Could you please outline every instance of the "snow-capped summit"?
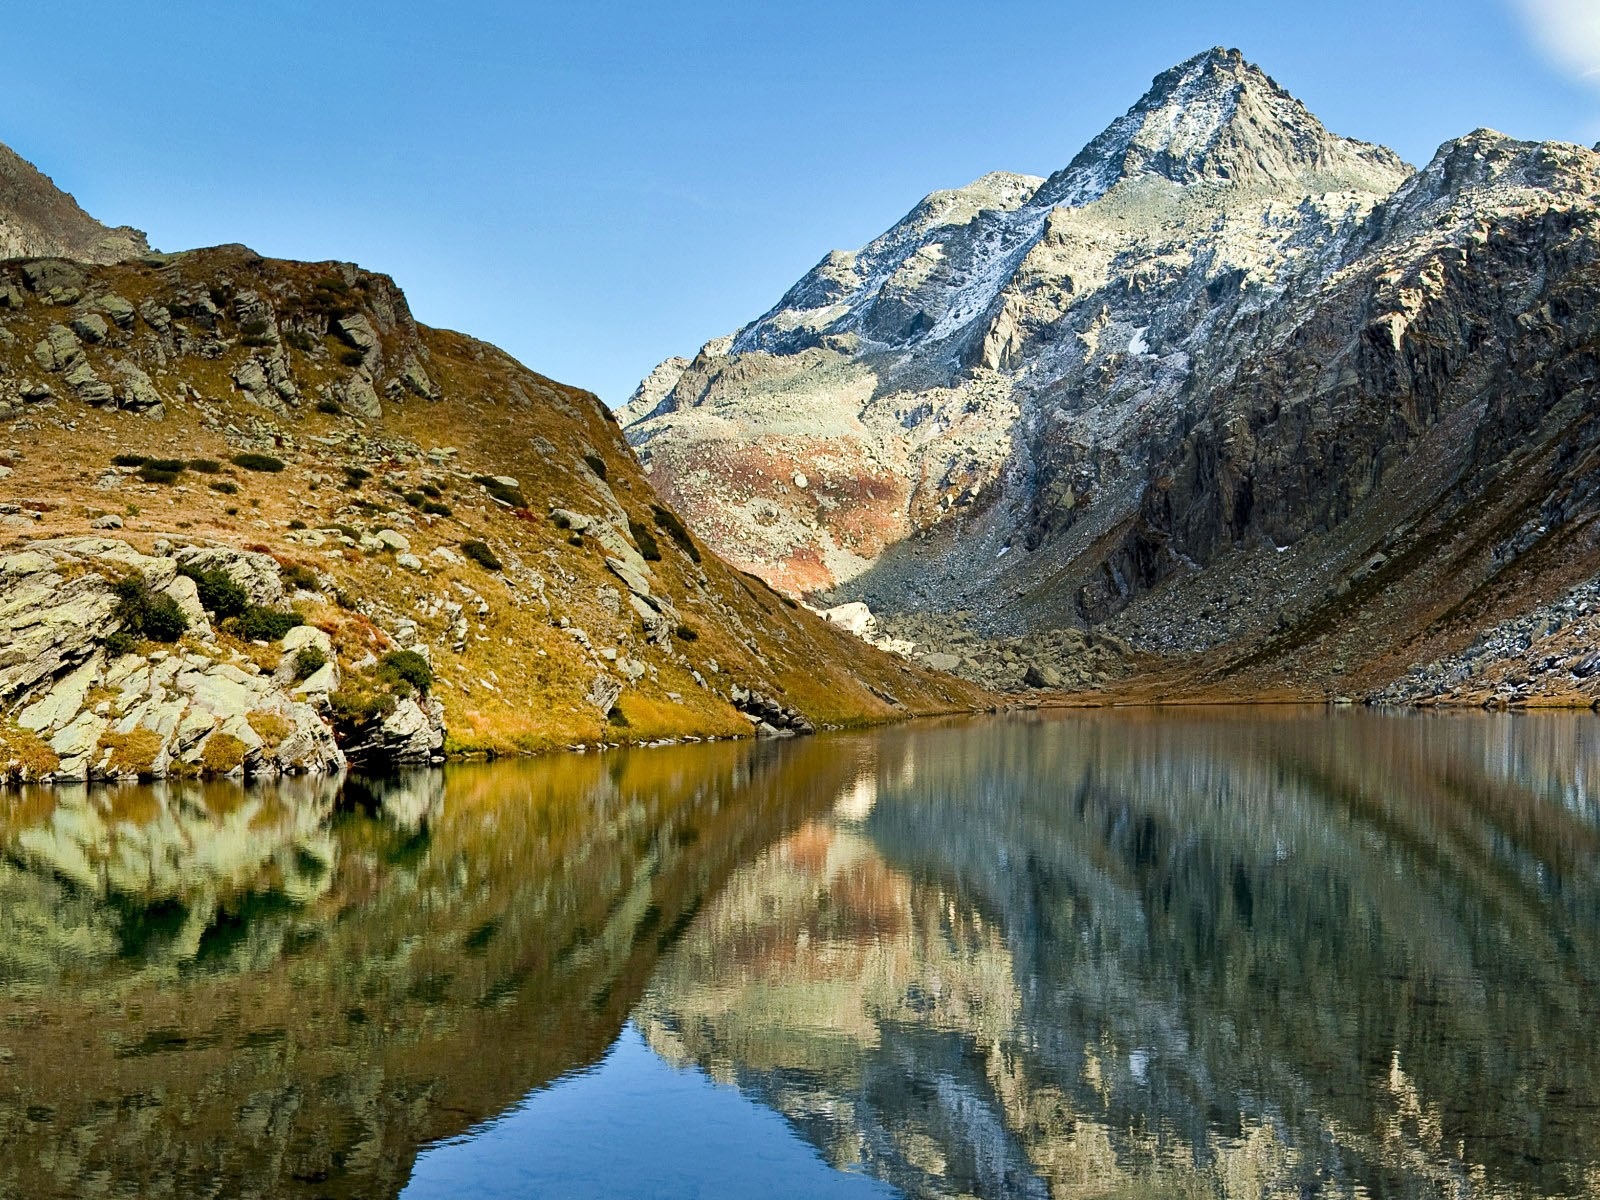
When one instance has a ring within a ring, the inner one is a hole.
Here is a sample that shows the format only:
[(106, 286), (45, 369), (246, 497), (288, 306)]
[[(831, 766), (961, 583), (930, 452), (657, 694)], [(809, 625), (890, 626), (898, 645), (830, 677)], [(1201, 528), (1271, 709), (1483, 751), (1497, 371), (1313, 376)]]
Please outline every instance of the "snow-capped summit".
[(1394, 153), (1382, 147), (1333, 135), (1296, 99), (1237, 51), (1216, 47), (1157, 76), (1148, 92), (1125, 114), (1087, 145), (1066, 169), (1052, 176), (1033, 200), (1036, 205), (1081, 205), (1102, 197), (1117, 182), (1141, 174), (1156, 174), (1181, 184), (1207, 182), (1298, 189), (1308, 193), (1350, 189), (1387, 191), (1404, 165)]
[[(1580, 146), (1516, 142), (1483, 130), (1447, 144), (1421, 173), (1382, 147), (1337, 135), (1236, 50), (1212, 49), (1159, 75), (1145, 95), (1048, 180), (996, 171), (962, 188), (933, 193), (863, 249), (829, 253), (767, 313), (693, 357), (662, 364), (620, 416), (653, 481), (723, 555), (783, 589), (895, 610), (969, 611), (986, 628), (1024, 630), (1087, 620), (1154, 647), (1211, 645), (1316, 613), (1354, 571), (1441, 520), (1484, 526), (1484, 564), (1408, 585), (1432, 601), (1463, 596), (1507, 560), (1490, 529), (1517, 529), (1527, 496), (1482, 498), (1479, 465), (1542, 443), (1529, 432), (1590, 379), (1586, 266), (1600, 256), (1600, 154)], [(1529, 538), (1561, 527), (1536, 514)], [(1562, 501), (1560, 522), (1590, 509)]]

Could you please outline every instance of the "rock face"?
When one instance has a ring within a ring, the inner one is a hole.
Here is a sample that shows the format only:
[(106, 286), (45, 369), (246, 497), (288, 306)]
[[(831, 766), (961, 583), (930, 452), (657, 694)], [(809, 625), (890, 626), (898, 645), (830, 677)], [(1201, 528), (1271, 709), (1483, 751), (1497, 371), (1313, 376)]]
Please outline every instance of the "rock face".
[[(347, 762), (330, 729), (304, 694), (293, 693), (293, 674), (264, 674), (256, 663), (216, 644), (203, 610), (189, 616), (193, 640), (122, 650), (109, 638), (128, 629), (115, 580), (139, 577), (150, 590), (184, 598), (179, 609), (199, 604), (193, 580), (177, 574), (184, 552), (176, 558), (143, 554), (121, 541), (89, 537), (41, 541), (0, 559), (0, 774), (12, 779), (56, 781), (126, 778), (163, 778), (170, 774), (240, 774), (320, 773), (342, 769)], [(210, 549), (203, 558), (213, 568), (241, 576), (260, 575), (259, 555)]]
[(108, 264), (148, 253), (149, 246), (143, 233), (128, 227), (108, 228), (86, 214), (70, 195), (59, 190), (50, 179), (6, 146), (0, 145), (0, 258), (53, 257)]
[[(1510, 562), (1546, 548), (1536, 590), (1560, 590), (1581, 556), (1570, 543), (1590, 518), (1595, 270), (1600, 154), (1577, 145), (1523, 143), (1483, 130), (1447, 144), (1418, 172), (1385, 149), (1329, 134), (1303, 106), (1234, 51), (1212, 50), (1160, 76), (1144, 98), (1049, 180), (1000, 173), (928, 198), (861, 252), (829, 254), (767, 314), (694, 356), (658, 367), (623, 414), (628, 434), (655, 483), (718, 551), (781, 588), (895, 612), (971, 610), (982, 633), (1014, 635), (1090, 622), (1149, 650), (1190, 653), (1302, 631), (1300, 642), (1271, 652), (1303, 677), (1312, 640), (1316, 671), (1398, 670), (1393, 655), (1472, 595), (1491, 597)], [(1353, 623), (1372, 587), (1391, 590), (1408, 580), (1415, 619), (1341, 649), (1328, 641), (1329, 620)], [(1513, 481), (1501, 464), (1510, 456), (1527, 464)]]

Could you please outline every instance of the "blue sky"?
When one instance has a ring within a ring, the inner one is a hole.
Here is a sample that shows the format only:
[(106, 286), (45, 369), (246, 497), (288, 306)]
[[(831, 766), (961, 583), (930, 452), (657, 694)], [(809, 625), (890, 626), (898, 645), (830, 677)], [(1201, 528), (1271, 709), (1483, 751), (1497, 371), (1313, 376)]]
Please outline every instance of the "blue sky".
[(527, 3), (123, 2), (13, 5), (7, 13), (8, 74), (0, 136), (107, 222), (138, 225), (164, 250), (237, 240), (273, 256), (348, 259), (395, 276), (421, 319), (495, 341), (534, 368), (619, 403), (659, 358), (685, 352), (762, 312), (830, 247), (855, 247), (888, 226), (924, 194), (998, 168), (1048, 174), (1136, 100), (1157, 72), (1213, 44), (1239, 47), (1338, 132), (1388, 144), (1421, 163), (1441, 141), (1484, 124), (1523, 138), (1600, 139), (1600, 3), (1590, 0), (1396, 0), (1287, 5), (1278, 0), (921, 3), (845, 2)]

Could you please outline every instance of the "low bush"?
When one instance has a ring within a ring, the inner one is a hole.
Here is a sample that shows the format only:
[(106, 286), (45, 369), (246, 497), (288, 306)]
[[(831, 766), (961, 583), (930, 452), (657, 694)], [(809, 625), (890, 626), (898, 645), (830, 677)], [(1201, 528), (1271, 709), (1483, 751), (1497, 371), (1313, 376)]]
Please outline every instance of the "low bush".
[(304, 329), (290, 328), (282, 331), (282, 338), (290, 347), (305, 352), (309, 352), (315, 348), (316, 338)]
[(188, 628), (188, 620), (171, 596), (152, 590), (142, 575), (129, 575), (112, 585), (119, 602), (113, 615), (120, 625), (120, 631), (128, 635), (165, 643), (176, 642)]
[(228, 495), (237, 495), (239, 491), (238, 485), (230, 480), (218, 480), (208, 484), (210, 489), (221, 494)]
[(692, 626), (685, 624), (681, 624), (676, 627), (675, 633), (677, 637), (682, 640), (692, 642), (698, 640), (699, 636), (698, 633)]
[(652, 515), (657, 527), (662, 529), (680, 546), (693, 562), (697, 563), (701, 562), (701, 554), (689, 533), (677, 516), (669, 510), (659, 505), (652, 505)]
[(304, 618), (295, 612), (252, 605), (232, 621), (231, 630), (243, 640), (274, 642), (281, 640), (289, 630), (305, 623)]
[(393, 711), (397, 702), (391, 693), (376, 691), (358, 681), (354, 681), (329, 694), (329, 707), (336, 739), (344, 744), (359, 737), (370, 727)]
[(271, 323), (264, 319), (257, 318), (245, 322), (241, 324), (242, 342), (247, 347), (266, 347), (275, 344), (275, 340), (271, 334)]
[(359, 466), (345, 466), (342, 468), (345, 478), (345, 488), (352, 490), (359, 488), (364, 482), (372, 477), (371, 471)]
[(629, 518), (629, 529), (643, 558), (649, 561), (660, 561), (662, 557), (659, 545), (649, 527), (640, 522)]
[(172, 484), (185, 469), (187, 464), (181, 460), (147, 458), (139, 467), (138, 478), (147, 483), (162, 484)]
[(448, 517), (453, 515), (453, 509), (447, 504), (432, 500), (426, 500), (421, 506), (421, 511), (426, 514)]
[(326, 654), (319, 646), (312, 644), (301, 648), (296, 654), (293, 665), (293, 677), (296, 682), (303, 682), (325, 666), (328, 660)]
[(113, 659), (135, 652), (138, 647), (138, 637), (124, 629), (119, 629), (106, 638), (104, 644), (108, 656)]
[(490, 571), (500, 571), (504, 568), (502, 563), (487, 544), (479, 540), (471, 540), (461, 544), (461, 552), (469, 559)]
[(337, 401), (330, 398), (322, 398), (317, 401), (315, 407), (317, 412), (332, 415), (342, 415), (343, 411), (342, 407)]
[(245, 760), (248, 748), (242, 740), (227, 733), (215, 732), (204, 743), (201, 758), (201, 767), (206, 775), (225, 775), (240, 767)]
[(365, 360), (365, 354), (360, 350), (352, 348), (345, 348), (339, 354), (339, 362), (343, 365), (354, 368), (361, 366)]
[(293, 723), (281, 713), (270, 710), (252, 710), (245, 716), (251, 728), (264, 742), (268, 750), (276, 750), (294, 729)]
[(425, 502), (425, 496), (419, 491), (410, 491), (402, 493), (402, 499), (411, 507), (420, 509)]
[(526, 499), (520, 489), (510, 486), (491, 476), (482, 475), (474, 477), (474, 481), (484, 488), (493, 498), (506, 504), (513, 508), (523, 509), (527, 507)]
[(280, 472), (284, 469), (285, 465), (282, 460), (272, 455), (256, 452), (244, 452), (233, 456), (232, 463), (244, 469), (259, 472), (273, 473)]
[(440, 488), (433, 484), (425, 482), (418, 486), (418, 490), (424, 495), (432, 499), (441, 499), (443, 494)]
[(213, 475), (220, 473), (222, 469), (222, 465), (219, 461), (205, 458), (190, 459), (187, 464), (188, 468), (199, 473)]
[(244, 613), (249, 606), (249, 597), (243, 588), (221, 569), (204, 569), (192, 566), (186, 566), (181, 569), (181, 573), (195, 582), (201, 604), (209, 612), (219, 619), (227, 619)]
[(144, 465), (148, 460), (147, 456), (129, 453), (120, 453), (113, 456), (111, 461), (114, 465), (122, 467), (139, 467)]
[(401, 650), (386, 653), (380, 661), (376, 674), (378, 681), (393, 690), (400, 690), (399, 684), (419, 693), (426, 693), (432, 682), (431, 668), (427, 659), (417, 651)]
[(136, 728), (125, 734), (118, 734), (108, 731), (102, 734), (99, 742), (100, 748), (111, 750), (108, 768), (120, 773), (132, 773), (143, 779), (153, 776), (155, 761), (165, 744), (165, 739), (155, 730), (144, 728)]
[(307, 567), (298, 564), (294, 564), (282, 568), (281, 577), (285, 586), (295, 590), (320, 591), (320, 584), (314, 571)]

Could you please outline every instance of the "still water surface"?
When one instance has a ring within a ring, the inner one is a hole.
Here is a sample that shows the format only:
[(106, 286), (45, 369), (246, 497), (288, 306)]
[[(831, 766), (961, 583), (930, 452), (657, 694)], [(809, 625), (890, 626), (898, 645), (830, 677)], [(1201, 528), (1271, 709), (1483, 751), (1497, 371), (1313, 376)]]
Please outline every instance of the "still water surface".
[(1055, 1196), (1600, 1196), (1600, 723), (1592, 715), (1427, 717), (1256, 711), (1034, 716), (929, 724), (779, 744), (725, 744), (471, 767), (382, 781), (37, 790), (0, 795), (0, 1197)]

